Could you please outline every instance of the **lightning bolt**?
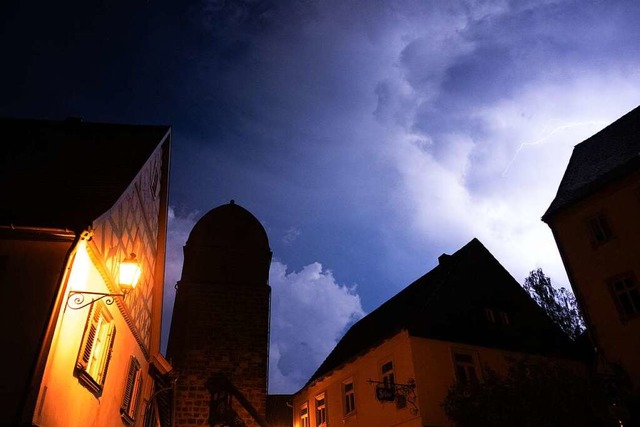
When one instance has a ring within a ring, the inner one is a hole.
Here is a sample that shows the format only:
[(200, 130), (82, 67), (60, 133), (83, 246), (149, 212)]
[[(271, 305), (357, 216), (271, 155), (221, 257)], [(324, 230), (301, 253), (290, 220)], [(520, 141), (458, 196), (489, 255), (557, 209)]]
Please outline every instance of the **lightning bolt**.
[(504, 178), (509, 171), (510, 168), (515, 161), (520, 151), (521, 151), (526, 147), (540, 145), (544, 143), (554, 135), (567, 129), (584, 126), (594, 126), (596, 125), (601, 126), (609, 124), (605, 121), (587, 121), (583, 122), (564, 122), (552, 128), (552, 122), (547, 123), (543, 130), (543, 136), (535, 141), (529, 142), (521, 143), (510, 162), (509, 162), (502, 174)]

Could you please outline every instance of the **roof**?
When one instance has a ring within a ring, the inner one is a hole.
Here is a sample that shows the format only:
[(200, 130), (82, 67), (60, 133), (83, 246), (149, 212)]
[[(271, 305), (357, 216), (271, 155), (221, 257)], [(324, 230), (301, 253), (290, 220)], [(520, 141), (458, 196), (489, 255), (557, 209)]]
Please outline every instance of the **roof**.
[(0, 206), (0, 225), (67, 229), (79, 232), (114, 205), (158, 146), (170, 132), (170, 126), (139, 125), (84, 122), (78, 119), (59, 121), (30, 119), (0, 118), (0, 133), (4, 147), (0, 151), (0, 192), (2, 199)]
[(640, 169), (640, 106), (632, 110), (599, 132), (575, 146), (568, 165), (557, 192), (556, 196), (541, 219), (546, 222), (555, 214), (564, 208), (588, 196), (606, 184), (622, 177), (635, 170)]
[(231, 200), (230, 203), (216, 207), (200, 218), (193, 228), (187, 241), (187, 245), (194, 246), (219, 246), (223, 247), (232, 246), (249, 247), (269, 249), (268, 237), (264, 228), (258, 219), (251, 213)]
[[(552, 354), (573, 357), (574, 348), (570, 341), (529, 296), (521, 286), (500, 264), (478, 239), (474, 239), (452, 255), (442, 254), (439, 265), (418, 279), (351, 327), (308, 381), (308, 385), (378, 345), (403, 330), (414, 336), (524, 352), (532, 354)], [(495, 329), (484, 320), (484, 310), (487, 306), (509, 313), (512, 325), (506, 330)]]

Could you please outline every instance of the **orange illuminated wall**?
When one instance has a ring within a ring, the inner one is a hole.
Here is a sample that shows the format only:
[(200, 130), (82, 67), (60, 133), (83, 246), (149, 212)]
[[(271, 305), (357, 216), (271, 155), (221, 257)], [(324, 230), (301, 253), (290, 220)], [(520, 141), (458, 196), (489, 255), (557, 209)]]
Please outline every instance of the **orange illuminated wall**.
[[(411, 336), (403, 331), (308, 385), (295, 394), (293, 402), (294, 427), (307, 427), (302, 422), (304, 407), (308, 414), (309, 426), (317, 427), (317, 397), (324, 397), (327, 426), (345, 426), (360, 427), (401, 425), (411, 427), (436, 426), (447, 426), (451, 425), (441, 405), (450, 387), (456, 380), (456, 370), (455, 355), (462, 355), (468, 358), (478, 379), (482, 380), (484, 367), (489, 367), (499, 374), (507, 372), (507, 357), (525, 356), (524, 354), (485, 347)], [(395, 384), (415, 384), (415, 394), (406, 396), (402, 401), (382, 402), (376, 399), (376, 384), (384, 380), (383, 366), (392, 362)], [(343, 385), (352, 381), (355, 393), (355, 411), (348, 414)], [(578, 362), (563, 361), (568, 365), (584, 373), (584, 366)], [(543, 356), (526, 355), (535, 358)], [(547, 360), (562, 361), (556, 358)]]
[[(112, 426), (141, 425), (146, 405), (154, 390), (149, 371), (150, 360), (160, 352), (160, 342), (168, 195), (167, 183), (169, 141), (159, 146), (115, 205), (96, 220), (80, 241), (65, 270), (66, 274), (58, 299), (60, 315), (52, 321), (55, 328), (32, 419), (35, 425), (50, 426)], [(82, 381), (77, 366), (93, 305), (74, 310), (67, 304), (70, 291), (88, 291), (106, 293), (120, 293), (117, 282), (119, 263), (133, 251), (142, 267), (142, 274), (138, 286), (124, 297), (116, 297), (112, 304), (106, 304), (107, 299), (95, 304), (101, 304), (115, 331), (110, 350), (102, 387), (96, 391)], [(136, 415), (127, 421), (122, 409), (127, 397), (127, 382), (131, 366), (139, 366), (139, 381), (134, 385), (139, 391), (135, 406), (129, 413)]]
[[(640, 212), (640, 172), (636, 172), (618, 181), (607, 185), (587, 198), (560, 211), (548, 221), (554, 235), (573, 288), (586, 317), (592, 338), (608, 361), (622, 366), (630, 376), (636, 388), (640, 387), (640, 313), (628, 314), (615, 294), (614, 281), (629, 276), (640, 287)], [(602, 223), (599, 231), (594, 229), (598, 222)]]

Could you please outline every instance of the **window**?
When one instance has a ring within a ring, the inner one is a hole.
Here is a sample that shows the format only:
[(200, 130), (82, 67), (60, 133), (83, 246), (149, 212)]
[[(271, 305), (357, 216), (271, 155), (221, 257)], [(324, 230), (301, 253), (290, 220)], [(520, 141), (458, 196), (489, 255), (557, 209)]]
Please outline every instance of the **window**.
[(478, 379), (476, 372), (473, 356), (471, 354), (459, 353), (454, 353), (453, 357), (454, 359), (455, 373), (457, 381), (463, 384), (476, 383)]
[(381, 369), (382, 373), (382, 381), (385, 388), (393, 388), (395, 383), (395, 379), (393, 367), (393, 363), (394, 362), (390, 361), (384, 364), (383, 364)]
[(592, 242), (595, 244), (601, 244), (606, 242), (610, 240), (613, 236), (608, 221), (607, 217), (603, 214), (599, 214), (592, 217), (587, 220), (587, 224), (590, 231)]
[(115, 334), (115, 328), (112, 317), (103, 302), (100, 301), (93, 304), (89, 316), (86, 326), (81, 346), (76, 363), (76, 371), (81, 382), (96, 394), (100, 394), (104, 383), (111, 355)]
[(505, 326), (509, 326), (511, 322), (509, 316), (507, 312), (502, 311), (498, 313), (502, 324)]
[(310, 427), (309, 418), (308, 407), (308, 403), (305, 402), (301, 407), (300, 410), (300, 427)]
[(324, 427), (327, 425), (326, 414), (326, 401), (325, 399), (326, 397), (324, 393), (315, 397), (315, 401), (316, 409), (316, 427)]
[(353, 382), (350, 378), (349, 380), (343, 382), (343, 392), (344, 412), (345, 416), (354, 413), (356, 408), (355, 403), (355, 395)]
[(122, 405), (120, 410), (122, 418), (129, 424), (133, 424), (142, 387), (142, 372), (140, 368), (140, 365), (135, 356), (131, 356), (129, 366), (128, 374), (124, 392)]
[(627, 318), (635, 316), (640, 314), (640, 291), (635, 280), (632, 276), (624, 276), (626, 277), (619, 278), (611, 282), (611, 289), (618, 308), (622, 317)]
[(488, 322), (492, 324), (495, 324), (496, 321), (495, 316), (493, 309), (489, 308), (485, 308), (484, 313), (485, 311), (485, 316)]

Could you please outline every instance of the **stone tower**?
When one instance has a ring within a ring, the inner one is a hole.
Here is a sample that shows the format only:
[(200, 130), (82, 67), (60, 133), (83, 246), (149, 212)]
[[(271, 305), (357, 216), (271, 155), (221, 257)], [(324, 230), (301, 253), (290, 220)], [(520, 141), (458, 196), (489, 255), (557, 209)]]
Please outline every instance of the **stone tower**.
[(176, 426), (226, 425), (231, 426), (259, 426), (265, 418), (267, 393), (270, 300), (270, 288), (268, 282), (271, 254), (267, 235), (261, 224), (250, 212), (232, 202), (216, 207), (203, 216), (193, 228), (184, 248), (184, 261), (181, 279), (178, 283), (167, 352), (168, 357), (179, 375), (176, 389), (175, 414)]

